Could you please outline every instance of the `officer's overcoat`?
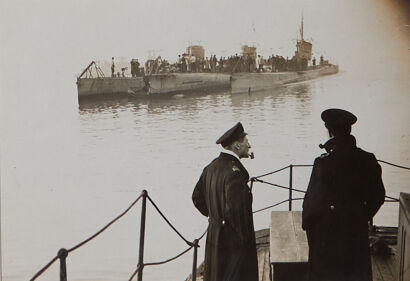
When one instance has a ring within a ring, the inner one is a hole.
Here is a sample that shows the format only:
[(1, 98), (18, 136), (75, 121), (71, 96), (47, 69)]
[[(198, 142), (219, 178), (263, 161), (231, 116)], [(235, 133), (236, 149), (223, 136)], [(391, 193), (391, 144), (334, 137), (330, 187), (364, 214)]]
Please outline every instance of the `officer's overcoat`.
[(309, 265), (311, 281), (371, 281), (372, 277), (368, 235), (368, 222), (376, 213), (384, 201), (385, 191), (381, 177), (381, 169), (374, 155), (356, 147), (356, 142), (353, 136), (342, 138), (336, 138), (332, 140), (332, 151), (316, 159), (314, 165), (306, 195), (303, 204), (303, 220), (302, 227), (306, 230), (309, 246)]
[(221, 153), (219, 157), (212, 161), (204, 170), (194, 190), (192, 197), (195, 206), (203, 215), (209, 217), (209, 224), (206, 243), (205, 256), (205, 272), (204, 281), (258, 281), (258, 272), (256, 246), (252, 212), (252, 195), (247, 184), (249, 176), (246, 170), (237, 158), (229, 154)]

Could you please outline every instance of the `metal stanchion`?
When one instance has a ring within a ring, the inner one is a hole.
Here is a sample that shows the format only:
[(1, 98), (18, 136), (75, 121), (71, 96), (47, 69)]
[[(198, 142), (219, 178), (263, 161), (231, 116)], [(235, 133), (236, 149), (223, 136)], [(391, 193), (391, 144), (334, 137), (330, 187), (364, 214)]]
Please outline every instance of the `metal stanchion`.
[(290, 170), (289, 177), (289, 211), (293, 210), (292, 209), (292, 197), (293, 181), (293, 166), (291, 163), (289, 166)]
[(198, 239), (195, 239), (193, 243), (194, 245), (194, 253), (193, 260), (192, 277), (192, 281), (196, 281), (197, 271), (197, 257), (198, 241), (199, 243)]
[(64, 248), (63, 248), (58, 251), (58, 257), (60, 260), (60, 281), (67, 281), (66, 261), (66, 259), (68, 255), (68, 251)]
[(146, 210), (146, 200), (148, 193), (145, 189), (142, 192), (142, 204), (141, 217), (140, 234), (140, 238), (139, 251), (138, 268), (139, 266), (140, 270), (138, 273), (138, 281), (142, 281), (143, 269), (144, 265), (143, 260), (144, 250), (145, 230)]

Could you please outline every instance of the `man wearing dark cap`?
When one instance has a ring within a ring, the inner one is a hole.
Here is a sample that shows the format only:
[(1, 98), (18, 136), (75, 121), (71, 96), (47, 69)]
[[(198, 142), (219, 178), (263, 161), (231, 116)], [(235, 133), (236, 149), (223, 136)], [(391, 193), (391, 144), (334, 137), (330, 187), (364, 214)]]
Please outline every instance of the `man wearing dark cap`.
[(250, 175), (241, 163), (240, 158), (254, 157), (249, 152), (250, 147), (247, 136), (241, 123), (237, 123), (234, 127), (229, 130), (215, 142), (222, 145), (225, 150), (205, 168), (193, 192), (192, 199), (195, 206), (209, 221), (205, 253), (205, 264), (204, 281), (258, 281), (258, 273), (257, 256), (252, 211), (252, 195), (247, 183)]
[(339, 109), (327, 109), (321, 115), (331, 138), (320, 148), (325, 148), (327, 152), (315, 160), (310, 180), (303, 204), (302, 225), (307, 235), (309, 247), (309, 281), (372, 281), (372, 271), (369, 247), (368, 230), (369, 222), (384, 202), (385, 191), (381, 176), (381, 168), (374, 155), (357, 147), (355, 138), (350, 134), (352, 125), (357, 121), (357, 117), (347, 111)]

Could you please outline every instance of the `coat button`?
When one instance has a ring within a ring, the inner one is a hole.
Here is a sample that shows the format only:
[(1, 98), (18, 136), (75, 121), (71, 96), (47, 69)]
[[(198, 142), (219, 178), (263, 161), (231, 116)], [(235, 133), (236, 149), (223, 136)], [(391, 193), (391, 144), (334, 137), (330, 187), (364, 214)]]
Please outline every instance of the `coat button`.
[(335, 207), (334, 205), (331, 205), (330, 208), (332, 211), (336, 208)]
[(225, 225), (225, 220), (222, 220), (222, 225)]

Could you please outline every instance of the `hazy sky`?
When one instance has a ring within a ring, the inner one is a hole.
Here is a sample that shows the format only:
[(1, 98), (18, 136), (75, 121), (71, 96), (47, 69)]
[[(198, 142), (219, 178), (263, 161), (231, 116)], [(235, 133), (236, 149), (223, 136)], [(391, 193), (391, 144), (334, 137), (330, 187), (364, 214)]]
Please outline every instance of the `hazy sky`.
[(302, 13), (305, 20), (305, 38), (313, 38), (313, 51), (316, 56), (323, 55), (339, 65), (341, 70), (356, 72), (359, 78), (365, 75), (379, 75), (381, 79), (392, 76), (404, 80), (410, 77), (410, 9), (402, 4), (409, 1), (399, 0), (261, 0), (256, 1), (232, 0), (223, 1), (217, 0), (204, 1), (200, 0), (132, 0), (128, 1), (84, 0), (59, 1), (55, 0), (0, 0), (0, 33), (1, 37), (0, 54), (1, 119), (3, 123), (14, 115), (26, 122), (26, 117), (37, 113), (29, 105), (45, 91), (54, 91), (56, 99), (63, 99), (70, 95), (70, 103), (77, 103), (75, 77), (92, 61), (119, 57), (147, 59), (149, 49), (172, 61), (191, 43), (205, 45), (206, 54), (228, 55), (240, 52), (242, 44), (254, 44), (263, 55), (276, 54), (292, 56), (295, 49), (295, 41)]
[(314, 51), (317, 55), (324, 54), (341, 64), (360, 53), (364, 55), (366, 60), (376, 57), (386, 58), (409, 57), (410, 39), (410, 22), (405, 17), (406, 11), (396, 9), (393, 4), (399, 0), (372, 0), (262, 0), (254, 1), (232, 0), (225, 1), (215, 0), (206, 1), (200, 0), (132, 0), (128, 1), (84, 0), (61, 1), (55, 0), (1, 0), (1, 28), (2, 68), (8, 78), (12, 78), (34, 72), (59, 72), (73, 76), (84, 68), (92, 59), (108, 59), (112, 56), (136, 57), (145, 60), (149, 50), (155, 50), (157, 54), (173, 60), (191, 43), (204, 45), (208, 54), (213, 53), (220, 55), (227, 55), (239, 52), (242, 44), (255, 44), (264, 56), (272, 53), (290, 56), (294, 53), (295, 40), (302, 12), (305, 18), (305, 33), (307, 38), (313, 38)]

